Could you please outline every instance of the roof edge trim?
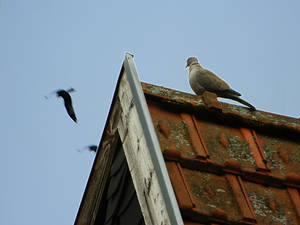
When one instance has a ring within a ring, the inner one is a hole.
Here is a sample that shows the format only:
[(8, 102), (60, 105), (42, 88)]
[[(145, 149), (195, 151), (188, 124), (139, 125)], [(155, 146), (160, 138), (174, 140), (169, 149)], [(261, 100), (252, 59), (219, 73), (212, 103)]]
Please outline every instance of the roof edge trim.
[(142, 88), (141, 83), (139, 80), (137, 71), (132, 54), (126, 53), (124, 62), (124, 66), (127, 76), (130, 87), (134, 98), (138, 100), (134, 103), (136, 103), (136, 107), (141, 124), (144, 130), (145, 135), (147, 144), (152, 151), (149, 152), (155, 168), (160, 186), (166, 205), (166, 209), (169, 215), (172, 224), (177, 225), (183, 225), (183, 221), (181, 215), (169, 176), (166, 167), (159, 144), (154, 128), (150, 114)]

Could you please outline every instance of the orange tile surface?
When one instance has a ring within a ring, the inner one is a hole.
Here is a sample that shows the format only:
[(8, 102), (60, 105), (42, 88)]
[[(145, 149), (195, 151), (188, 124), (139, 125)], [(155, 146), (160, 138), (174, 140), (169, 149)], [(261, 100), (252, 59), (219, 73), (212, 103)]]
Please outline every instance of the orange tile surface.
[(300, 224), (300, 121), (292, 118), (259, 111), (253, 112), (241, 107), (215, 101), (212, 96), (207, 96), (205, 102), (199, 97), (153, 85), (143, 84), (143, 88), (155, 129), (165, 160), (168, 171), (182, 215), (186, 225), (217, 224)]

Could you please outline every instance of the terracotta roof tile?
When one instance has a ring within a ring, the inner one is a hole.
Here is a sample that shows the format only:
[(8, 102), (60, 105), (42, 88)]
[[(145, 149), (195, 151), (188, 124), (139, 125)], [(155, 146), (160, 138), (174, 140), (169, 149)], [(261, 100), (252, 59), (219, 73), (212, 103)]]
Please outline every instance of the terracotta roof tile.
[(143, 88), (156, 133), (162, 150), (174, 191), (186, 225), (211, 224), (300, 224), (300, 123), (297, 119), (259, 111), (251, 112), (246, 108), (218, 102), (213, 95), (206, 96), (204, 100), (199, 97), (165, 88), (143, 83)]

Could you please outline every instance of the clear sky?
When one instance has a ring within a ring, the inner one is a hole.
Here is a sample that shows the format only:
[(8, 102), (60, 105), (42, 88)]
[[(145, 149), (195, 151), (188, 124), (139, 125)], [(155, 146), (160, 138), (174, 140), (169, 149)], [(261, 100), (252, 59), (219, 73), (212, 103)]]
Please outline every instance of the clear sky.
[[(299, 92), (300, 86), (300, 65), (299, 60), (300, 44), (300, 1), (294, 0), (203, 1), (199, 0), (181, 1), (148, 1), (50, 0), (0, 0), (0, 99), (2, 103), (0, 115), (0, 134), (1, 146), (0, 169), (1, 182), (0, 191), (0, 225), (66, 225), (73, 224), (80, 204), (95, 154), (87, 151), (80, 153), (76, 150), (88, 145), (99, 143), (125, 53), (129, 52), (135, 55), (135, 61), (141, 81), (191, 93), (185, 68), (186, 59), (190, 56), (197, 56), (202, 66), (214, 72), (230, 84), (232, 88), (242, 93), (244, 98), (260, 110), (296, 117), (300, 116)], [(69, 118), (64, 108), (62, 100), (55, 97), (46, 100), (43, 96), (54, 90), (61, 88), (66, 89), (72, 87), (78, 91), (72, 94), (74, 107), (78, 120), (78, 125)]]

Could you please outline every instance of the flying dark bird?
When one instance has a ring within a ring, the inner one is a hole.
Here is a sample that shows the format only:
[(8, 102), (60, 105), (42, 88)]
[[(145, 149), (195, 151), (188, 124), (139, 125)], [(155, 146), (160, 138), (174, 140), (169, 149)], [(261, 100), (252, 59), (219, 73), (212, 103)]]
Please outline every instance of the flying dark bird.
[(81, 150), (77, 150), (80, 152), (82, 152), (82, 151), (87, 149), (87, 150), (91, 152), (95, 152), (96, 154), (97, 150), (97, 147), (98, 149), (97, 145), (91, 145), (87, 146)]
[[(77, 119), (72, 105), (72, 101), (71, 97), (69, 93), (76, 91), (72, 88), (71, 88), (67, 90), (65, 90), (61, 89), (53, 92), (54, 93), (56, 93), (57, 97), (61, 97), (63, 98), (65, 107), (68, 114), (72, 119), (75, 123), (77, 123)], [(48, 99), (48, 97), (46, 96), (44, 97)]]
[(247, 106), (252, 110), (255, 110), (255, 107), (249, 103), (244, 100), (240, 98), (241, 94), (235, 90), (231, 89), (229, 85), (215, 74), (208, 70), (203, 68), (198, 62), (197, 58), (193, 57), (189, 57), (191, 58), (188, 58), (186, 67), (190, 68), (189, 69), (189, 82), (192, 89), (197, 95), (202, 95), (204, 91), (207, 91), (215, 93), (218, 97), (226, 98), (234, 100), (239, 102)]

